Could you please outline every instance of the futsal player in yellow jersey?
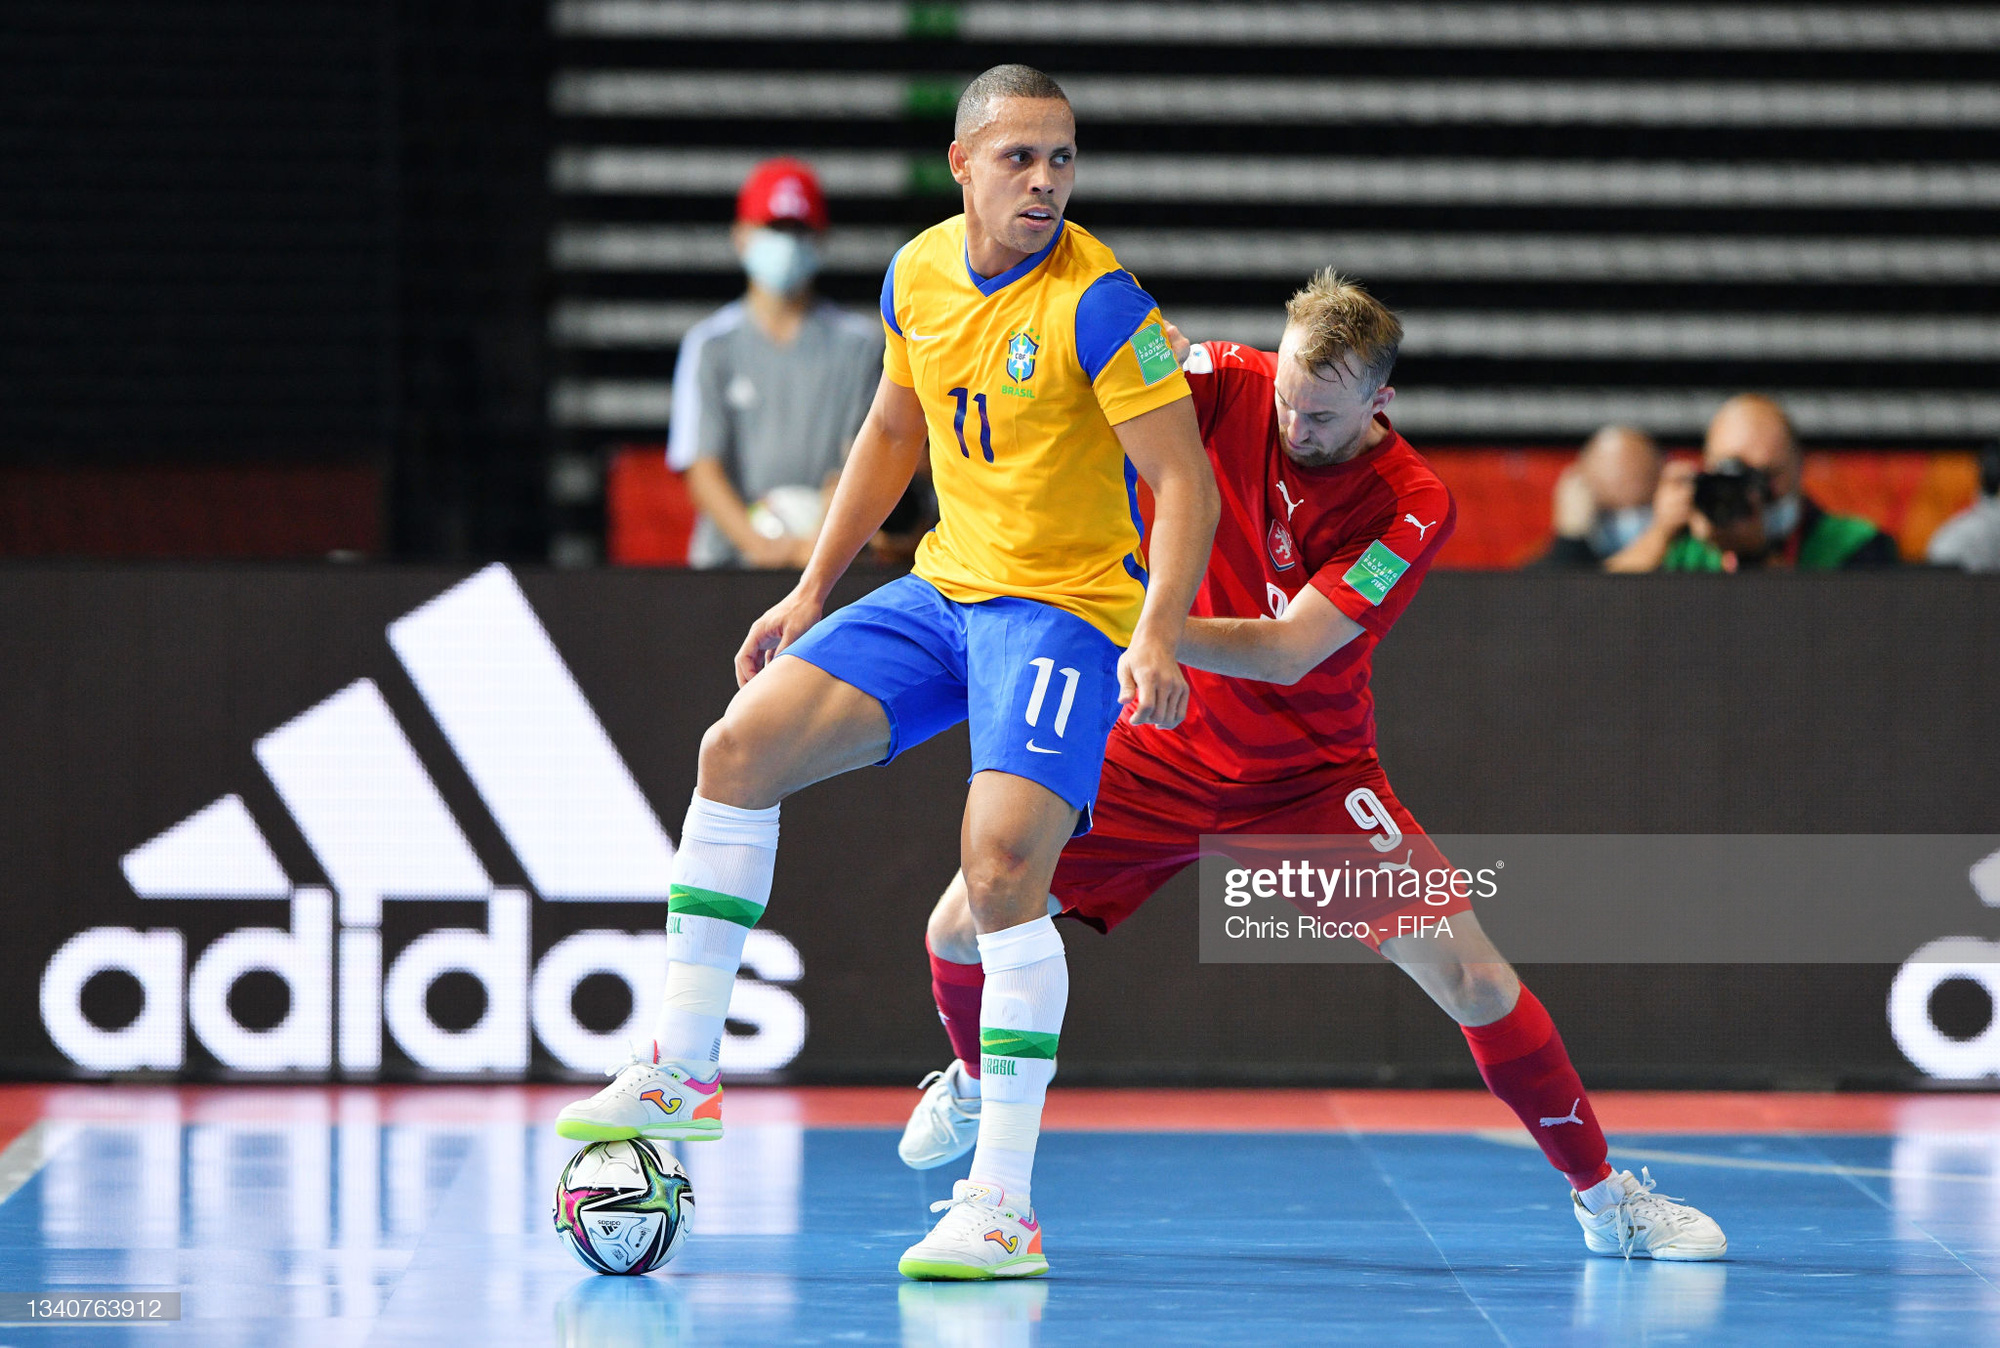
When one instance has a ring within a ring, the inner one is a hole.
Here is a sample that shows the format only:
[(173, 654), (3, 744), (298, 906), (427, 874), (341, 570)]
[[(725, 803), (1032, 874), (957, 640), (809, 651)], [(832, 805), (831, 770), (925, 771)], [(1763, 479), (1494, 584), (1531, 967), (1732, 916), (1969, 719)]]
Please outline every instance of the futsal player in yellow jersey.
[(887, 378), (917, 391), (926, 414), (941, 523), (919, 545), (914, 570), (948, 599), (975, 602), (1003, 594), (1034, 600), (1074, 614), (1121, 646), (1129, 642), (1145, 597), (1134, 469), (1112, 426), (1189, 396), (1153, 303), (1103, 244), (1072, 223), (1056, 220), (1051, 241), (1021, 262), (990, 279), (968, 274), (965, 216), (928, 229), (900, 250), (886, 275), (881, 298)]
[[(1134, 724), (1178, 725), (1188, 700), (1175, 652), (1214, 535), (1218, 498), (1188, 394), (1152, 302), (1103, 245), (1063, 218), (1074, 177), (1075, 125), (1066, 96), (1046, 74), (1011, 64), (981, 74), (960, 98), (949, 157), (965, 214), (918, 235), (897, 254), (884, 281), (885, 372), (798, 587), (753, 625), (737, 658), (738, 696), (702, 741), (698, 779), (671, 872), (667, 981), (655, 1037), (603, 1091), (560, 1112), (557, 1132), (575, 1140), (714, 1138), (722, 1133), (718, 1055), (743, 940), (768, 903), (782, 799), (803, 786), (895, 755), (961, 720), (970, 722), (972, 769), (960, 855), (984, 971), (980, 1129), (968, 1180), (959, 1181), (936, 1226), (899, 1264), (907, 1277), (973, 1279), (1034, 1276), (1048, 1269), (1029, 1188), (1043, 1100), (1053, 1074), (1068, 984), (1062, 944), (1049, 917), (1048, 886), (1064, 842), (1087, 828), (1109, 730), (1126, 703)], [(823, 619), (825, 597), (901, 496), (928, 447), (942, 519), (918, 550), (914, 573)], [(1150, 556), (1142, 556), (1134, 489), (1143, 476), (1156, 498)]]

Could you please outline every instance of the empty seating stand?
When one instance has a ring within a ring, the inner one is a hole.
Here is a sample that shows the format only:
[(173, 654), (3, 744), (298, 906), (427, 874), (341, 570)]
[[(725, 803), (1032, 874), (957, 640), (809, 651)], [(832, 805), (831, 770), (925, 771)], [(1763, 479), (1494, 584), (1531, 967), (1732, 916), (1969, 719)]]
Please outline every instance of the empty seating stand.
[(819, 167), (835, 204), (826, 293), (865, 309), (900, 241), (959, 207), (943, 161), (955, 95), (972, 73), (1006, 59), (1041, 65), (1064, 83), (1078, 109), (1080, 152), (1071, 216), (1104, 238), (1191, 335), (1275, 343), (1283, 298), (1314, 268), (1331, 264), (1371, 285), (1407, 322), (1394, 416), (1422, 446), (1570, 446), (1602, 423), (1622, 420), (1688, 444), (1727, 394), (1757, 388), (1783, 399), (1811, 444), (1842, 447), (1960, 448), (2000, 432), (2000, 316), (2000, 11), (1990, 7), (1430, 4), (685, 4), (630, 0), (558, 0), (550, 12), (555, 36), (550, 416), (575, 450), (663, 431), (675, 345), (691, 323), (742, 287), (726, 233), (732, 194), (749, 167), (769, 152), (797, 152)]

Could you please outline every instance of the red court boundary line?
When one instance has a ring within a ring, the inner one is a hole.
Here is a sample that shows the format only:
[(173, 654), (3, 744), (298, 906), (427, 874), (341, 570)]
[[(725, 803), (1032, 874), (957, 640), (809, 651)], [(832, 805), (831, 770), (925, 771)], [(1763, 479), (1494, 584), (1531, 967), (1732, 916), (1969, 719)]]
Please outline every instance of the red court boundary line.
[[(1485, 1091), (1345, 1090), (1109, 1090), (1052, 1088), (1044, 1117), (1047, 1129), (1071, 1131), (1118, 1131), (1452, 1133), (1520, 1127), (1516, 1117)], [(1607, 1131), (1622, 1133), (1733, 1134), (1792, 1133), (2000, 1132), (2000, 1095), (1926, 1096), (1876, 1094), (1612, 1091), (1592, 1094), (1593, 1105)], [(733, 1093), (724, 1109), (743, 1101), (737, 1115), (751, 1123), (762, 1110), (798, 1108), (801, 1123), (824, 1127), (901, 1127), (917, 1097), (910, 1090), (825, 1088), (794, 1093), (798, 1103), (756, 1099), (749, 1090)]]
[(37, 1085), (29, 1086), (0, 1086), (0, 1150), (10, 1145), (30, 1127), (44, 1118), (47, 1105), (47, 1087)]
[[(249, 1085), (212, 1087), (66, 1084), (0, 1086), (0, 1147), (35, 1121), (130, 1123), (495, 1125), (550, 1123), (561, 1106), (582, 1094), (582, 1087), (451, 1084), (382, 1087)], [(1519, 1127), (1510, 1111), (1482, 1091), (1054, 1088), (1044, 1118), (1050, 1130), (1134, 1132), (1173, 1131), (1271, 1133), (1455, 1133)], [(1612, 1133), (1736, 1134), (1809, 1133), (2000, 1133), (2000, 1094), (1928, 1095), (1799, 1093), (1606, 1091), (1592, 1096), (1600, 1121)], [(807, 1127), (900, 1128), (918, 1097), (912, 1088), (738, 1088), (728, 1089), (724, 1116), (738, 1126), (789, 1124)]]

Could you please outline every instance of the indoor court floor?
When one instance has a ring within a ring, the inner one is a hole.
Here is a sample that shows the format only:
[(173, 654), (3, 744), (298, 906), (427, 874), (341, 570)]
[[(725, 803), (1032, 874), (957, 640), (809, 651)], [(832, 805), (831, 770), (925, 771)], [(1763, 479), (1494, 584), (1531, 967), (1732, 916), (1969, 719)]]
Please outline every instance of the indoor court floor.
[(914, 1090), (731, 1090), (723, 1142), (680, 1146), (699, 1204), (693, 1238), (669, 1269), (644, 1279), (592, 1276), (558, 1245), (548, 1214), (553, 1179), (572, 1149), (549, 1125), (575, 1088), (0, 1087), (0, 1292), (180, 1291), (183, 1319), (147, 1326), (0, 1326), (0, 1345), (578, 1344), (597, 1348), (690, 1344), (1378, 1344), (1755, 1343), (1980, 1344), (2000, 1341), (2000, 1097), (1604, 1093), (1596, 1101), (1621, 1166), (1649, 1165), (1661, 1188), (1711, 1212), (1731, 1236), (1727, 1262), (1680, 1266), (1587, 1256), (1560, 1181), (1496, 1102), (1473, 1092), (1054, 1091), (1036, 1179), (1052, 1274), (1044, 1280), (975, 1286), (906, 1283), (894, 1268), (966, 1162), (920, 1174), (901, 1167), (893, 1147)]

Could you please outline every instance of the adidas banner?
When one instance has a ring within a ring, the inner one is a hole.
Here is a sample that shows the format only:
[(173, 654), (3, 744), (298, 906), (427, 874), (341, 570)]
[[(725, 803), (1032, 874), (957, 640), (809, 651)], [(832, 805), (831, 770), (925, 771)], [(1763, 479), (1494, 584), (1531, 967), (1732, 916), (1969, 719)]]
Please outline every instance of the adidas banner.
[[(24, 1079), (124, 1074), (194, 1079), (548, 1079), (593, 1077), (649, 1031), (662, 984), (667, 876), (703, 733), (734, 693), (731, 659), (747, 623), (786, 590), (786, 577), (750, 574), (17, 566), (0, 571), (0, 903), (0, 1071)], [(1978, 690), (2000, 663), (2000, 606), (1975, 579), (1914, 573), (1894, 578), (1668, 578), (1623, 585), (1594, 578), (1438, 575), (1377, 656), (1383, 758), (1401, 797), (1434, 832), (1983, 832), (2000, 791), (2000, 703)], [(798, 1080), (911, 1081), (949, 1052), (929, 999), (922, 924), (955, 867), (968, 750), (962, 730), (787, 801), (771, 909), (747, 942), (723, 1052), (726, 1071)], [(1527, 977), (1562, 1018), (1573, 1053), (1599, 1083), (1896, 1084), (1919, 1076), (2000, 1076), (2000, 955), (1898, 968), (1912, 951), (1884, 950), (1879, 965), (1654, 965), (1643, 970), (1647, 1004), (1671, 1015), (1591, 1014), (1592, 1006), (1631, 1006), (1633, 967), (1542, 965)], [(1063, 1045), (1064, 1081), (1475, 1082), (1456, 1030), (1394, 969), (1202, 966), (1191, 870), (1109, 938), (1064, 922), (1073, 986)], [(1993, 915), (1967, 900), (1965, 949), (2000, 953)], [(888, 578), (850, 577), (836, 604)]]
[[(121, 1073), (375, 1077), (595, 1075), (650, 1032), (663, 979), (671, 833), (691, 792), (699, 737), (735, 690), (729, 664), (744, 622), (783, 588), (753, 577), (543, 576), (526, 582), (499, 565), (468, 576), (402, 571), (33, 571), (0, 581), (17, 647), (4, 666), (10, 717), (4, 841), (11, 929), (3, 1064), (15, 1076)], [(872, 982), (831, 972), (861, 952), (841, 949), (831, 915), (870, 895), (871, 916), (906, 935), (905, 964), (922, 971), (922, 914), (955, 865), (957, 768), (945, 744), (892, 774), (871, 774), (853, 792), (809, 791), (788, 807), (780, 908), (747, 942), (723, 1057), (738, 1075), (791, 1069), (808, 1041), (802, 944), (828, 972), (826, 990)], [(904, 1010), (923, 1023), (921, 979), (905, 981)], [(785, 918), (804, 919), (824, 935), (801, 943)]]

